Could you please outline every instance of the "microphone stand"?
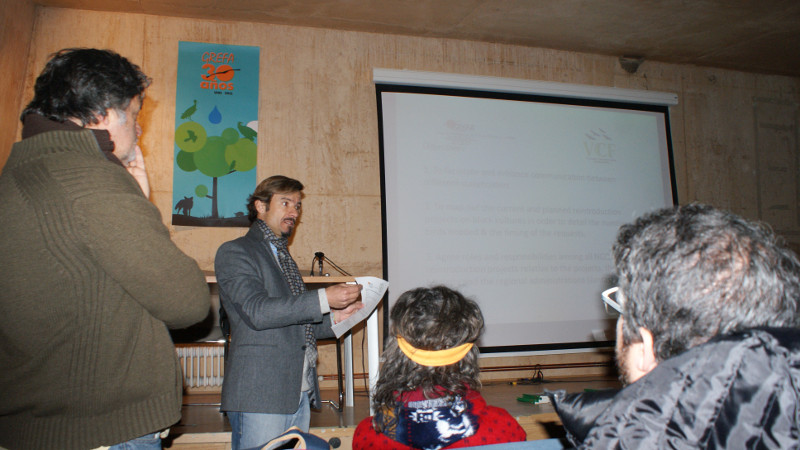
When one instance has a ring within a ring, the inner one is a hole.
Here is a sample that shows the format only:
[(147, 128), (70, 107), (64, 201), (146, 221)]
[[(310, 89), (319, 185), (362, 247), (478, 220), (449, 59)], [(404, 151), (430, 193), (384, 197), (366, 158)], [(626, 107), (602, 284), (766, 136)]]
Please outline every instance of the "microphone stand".
[[(329, 403), (341, 413), (344, 409), (344, 388), (342, 385), (342, 345), (338, 338), (336, 341), (336, 366), (337, 378), (339, 385), (339, 403), (337, 406), (336, 402), (329, 400), (322, 400), (322, 403)], [(311, 261), (311, 276), (314, 277), (314, 263), (319, 262), (319, 276), (326, 276), (322, 274), (322, 262), (326, 261), (343, 275), (351, 277), (353, 276), (345, 270), (338, 266), (325, 255), (325, 253), (319, 252), (315, 252), (314, 257)]]
[(323, 261), (326, 261), (332, 266), (339, 272), (343, 275), (348, 276), (353, 276), (335, 263), (327, 257), (325, 256), (323, 252), (315, 252), (315, 255), (311, 263), (311, 267), (310, 276), (317, 276), (314, 272), (314, 263), (318, 261), (318, 269), (319, 271), (318, 276), (323, 276)]

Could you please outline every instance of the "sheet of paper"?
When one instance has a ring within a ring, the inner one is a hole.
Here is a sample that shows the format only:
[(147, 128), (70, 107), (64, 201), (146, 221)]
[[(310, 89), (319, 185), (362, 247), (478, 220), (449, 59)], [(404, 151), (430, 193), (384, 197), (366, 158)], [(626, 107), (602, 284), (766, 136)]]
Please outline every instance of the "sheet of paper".
[(362, 286), (361, 296), (364, 307), (345, 320), (332, 326), (332, 330), (334, 331), (336, 338), (339, 338), (354, 326), (369, 316), (380, 302), (388, 288), (388, 281), (375, 277), (356, 277), (356, 283)]

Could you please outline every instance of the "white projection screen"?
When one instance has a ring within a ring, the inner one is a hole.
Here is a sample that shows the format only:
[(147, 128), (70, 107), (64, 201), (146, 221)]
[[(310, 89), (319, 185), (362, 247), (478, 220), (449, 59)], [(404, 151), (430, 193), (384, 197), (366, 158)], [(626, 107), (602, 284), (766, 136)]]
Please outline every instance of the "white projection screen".
[(407, 289), (442, 284), (458, 290), (480, 304), (487, 325), (479, 345), (483, 353), (575, 349), (609, 346), (616, 320), (604, 310), (599, 293), (616, 283), (610, 251), (619, 226), (649, 211), (676, 203), (667, 106), (678, 103), (675, 94), (493, 78), (375, 69), (381, 150), (384, 275), (390, 283), (389, 306)]

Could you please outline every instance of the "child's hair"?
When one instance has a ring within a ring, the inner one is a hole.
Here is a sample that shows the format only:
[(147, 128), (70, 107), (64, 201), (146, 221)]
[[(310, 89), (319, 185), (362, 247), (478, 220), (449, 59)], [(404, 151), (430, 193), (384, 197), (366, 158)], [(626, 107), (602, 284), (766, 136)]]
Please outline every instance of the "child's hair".
[(461, 361), (453, 364), (435, 367), (424, 366), (410, 360), (398, 347), (397, 336), (401, 337), (418, 350), (440, 350), (449, 349), (467, 343), (475, 343), (482, 333), (484, 322), (480, 308), (476, 302), (466, 298), (460, 293), (444, 286), (436, 286), (429, 288), (419, 288), (407, 291), (400, 296), (391, 310), (391, 331), (383, 357), (384, 361), (373, 398), (373, 405), (376, 411), (382, 408), (395, 408), (397, 401), (397, 394), (422, 388), (427, 396), (439, 396), (443, 394), (464, 394), (467, 388), (478, 389), (480, 384), (479, 375), (478, 349), (476, 344)]

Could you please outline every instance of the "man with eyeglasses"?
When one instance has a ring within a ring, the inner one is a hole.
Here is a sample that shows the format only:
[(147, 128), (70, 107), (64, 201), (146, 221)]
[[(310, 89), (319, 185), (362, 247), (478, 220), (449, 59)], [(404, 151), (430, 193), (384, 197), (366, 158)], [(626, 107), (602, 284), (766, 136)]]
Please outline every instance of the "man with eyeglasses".
[(800, 265), (795, 254), (783, 246), (779, 238), (763, 226), (708, 206), (692, 205), (656, 211), (621, 227), (612, 250), (620, 287), (602, 293), (605, 303), (618, 311), (616, 358), (624, 387), (621, 391), (593, 394), (566, 394), (562, 391), (550, 394), (572, 443), (581, 448), (797, 448), (800, 443), (800, 339), (799, 325)]

